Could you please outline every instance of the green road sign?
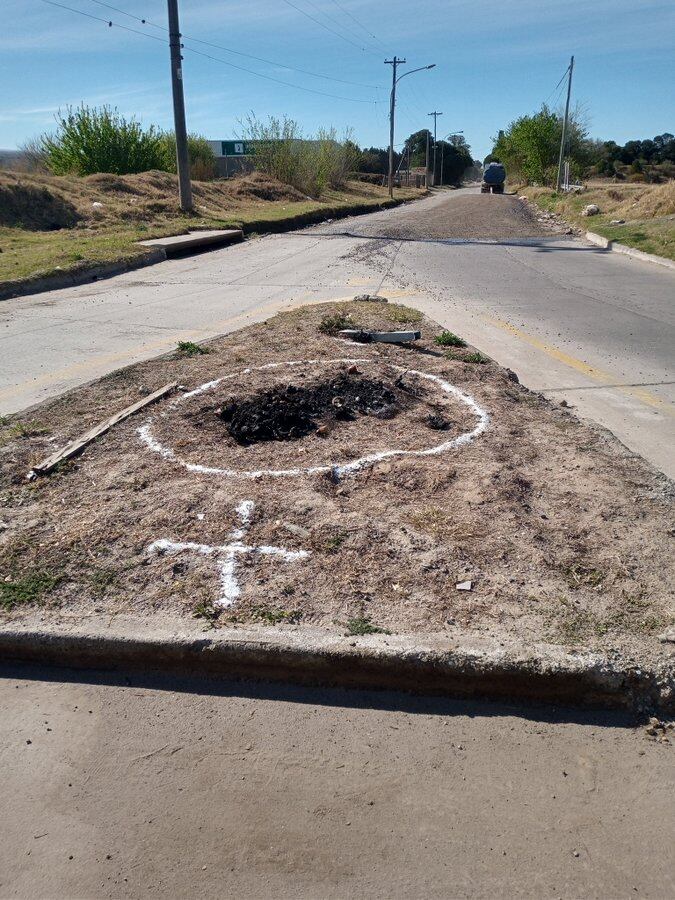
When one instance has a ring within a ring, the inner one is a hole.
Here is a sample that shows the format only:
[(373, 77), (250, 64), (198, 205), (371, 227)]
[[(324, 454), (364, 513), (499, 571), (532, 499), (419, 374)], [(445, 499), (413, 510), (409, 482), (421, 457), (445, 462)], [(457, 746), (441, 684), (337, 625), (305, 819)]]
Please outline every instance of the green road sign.
[(254, 152), (252, 143), (244, 141), (231, 141), (221, 141), (222, 153), (223, 156), (238, 156), (249, 155)]

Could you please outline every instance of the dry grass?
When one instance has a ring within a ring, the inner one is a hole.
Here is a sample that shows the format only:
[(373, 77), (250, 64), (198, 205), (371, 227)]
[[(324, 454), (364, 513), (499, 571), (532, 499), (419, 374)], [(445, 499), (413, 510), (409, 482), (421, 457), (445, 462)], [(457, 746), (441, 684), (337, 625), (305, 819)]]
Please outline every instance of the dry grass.
[[(327, 215), (337, 209), (354, 205), (376, 206), (387, 199), (386, 189), (372, 184), (350, 183), (340, 191), (328, 190), (319, 201), (260, 173), (234, 179), (211, 182), (193, 182), (195, 213), (187, 216), (178, 208), (176, 176), (163, 172), (151, 172), (125, 176), (100, 174), (84, 177), (0, 172), (0, 281), (17, 281), (144, 256), (148, 251), (137, 244), (139, 240), (181, 233), (196, 228), (243, 226), (259, 230), (270, 224), (324, 210)], [(405, 200), (419, 196), (421, 191), (406, 189), (396, 193)]]
[[(558, 213), (570, 222), (592, 230), (604, 236), (644, 251), (675, 259), (675, 180), (661, 184), (629, 184), (605, 182), (590, 182), (583, 193), (558, 196), (549, 189), (540, 187), (526, 187), (519, 191), (544, 209)], [(585, 205), (594, 203), (600, 208), (600, 214), (590, 218), (580, 216)], [(611, 220), (624, 219), (625, 225), (610, 225)]]

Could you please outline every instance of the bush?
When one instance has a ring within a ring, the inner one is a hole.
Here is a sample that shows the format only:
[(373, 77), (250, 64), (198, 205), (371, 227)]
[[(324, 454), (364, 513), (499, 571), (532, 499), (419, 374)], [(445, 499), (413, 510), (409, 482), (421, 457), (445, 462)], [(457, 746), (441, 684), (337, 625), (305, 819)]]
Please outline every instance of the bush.
[(165, 158), (161, 133), (152, 126), (145, 130), (136, 119), (127, 120), (111, 107), (91, 108), (83, 104), (79, 108), (68, 107), (66, 114), (59, 112), (56, 117), (58, 129), (54, 135), (43, 135), (39, 142), (39, 151), (44, 154), (46, 165), (56, 175), (73, 174), (82, 176), (102, 172), (122, 175), (163, 168)]
[(252, 113), (241, 126), (244, 139), (254, 144), (254, 162), (255, 168), (314, 197), (320, 196), (329, 186), (335, 188), (344, 184), (350, 171), (357, 166), (358, 148), (347, 136), (339, 142), (335, 128), (319, 130), (315, 138), (305, 138), (297, 122), (287, 117), (282, 118), (270, 117), (265, 121), (258, 120)]
[[(216, 176), (216, 163), (214, 153), (207, 139), (201, 135), (188, 134), (188, 151), (190, 162), (190, 176), (193, 180), (202, 181), (213, 180)], [(173, 173), (177, 172), (175, 132), (164, 132), (161, 136), (161, 145), (164, 158), (161, 168), (165, 171)]]

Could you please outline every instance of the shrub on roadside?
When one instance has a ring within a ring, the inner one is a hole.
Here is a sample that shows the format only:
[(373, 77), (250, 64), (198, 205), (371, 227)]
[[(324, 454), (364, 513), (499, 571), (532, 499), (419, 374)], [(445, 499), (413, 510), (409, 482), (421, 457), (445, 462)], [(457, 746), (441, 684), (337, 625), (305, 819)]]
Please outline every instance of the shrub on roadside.
[(38, 143), (50, 172), (58, 175), (73, 174), (82, 176), (103, 172), (117, 174), (128, 174), (163, 168), (165, 158), (161, 132), (151, 126), (145, 130), (136, 119), (125, 119), (117, 110), (107, 106), (95, 108), (82, 105), (76, 108), (68, 107), (65, 113), (59, 112), (56, 117), (57, 129), (55, 133), (43, 135)]
[(305, 138), (297, 122), (287, 117), (282, 119), (270, 116), (266, 121), (259, 120), (251, 113), (241, 125), (243, 138), (254, 145), (254, 162), (255, 168), (313, 197), (318, 197), (329, 187), (337, 188), (345, 183), (349, 173), (355, 166), (358, 149), (348, 136), (339, 141), (335, 128), (320, 129), (314, 138)]
[[(188, 134), (188, 151), (190, 162), (190, 175), (193, 180), (200, 181), (206, 181), (213, 180), (216, 176), (216, 163), (214, 153), (207, 139), (201, 135)], [(161, 145), (164, 158), (161, 168), (166, 172), (177, 173), (175, 132), (164, 132), (161, 136)]]
[[(177, 173), (175, 132), (161, 132), (153, 126), (145, 128), (135, 119), (127, 119), (116, 110), (109, 107), (91, 108), (83, 104), (76, 108), (69, 107), (66, 112), (56, 115), (57, 127), (55, 134), (47, 134), (26, 145), (23, 151), (28, 163), (37, 168), (41, 166), (58, 175), (72, 174), (82, 176), (101, 173), (121, 175), (157, 170)], [(206, 138), (192, 133), (188, 137), (191, 177), (195, 180), (211, 180), (216, 176), (215, 156)]]

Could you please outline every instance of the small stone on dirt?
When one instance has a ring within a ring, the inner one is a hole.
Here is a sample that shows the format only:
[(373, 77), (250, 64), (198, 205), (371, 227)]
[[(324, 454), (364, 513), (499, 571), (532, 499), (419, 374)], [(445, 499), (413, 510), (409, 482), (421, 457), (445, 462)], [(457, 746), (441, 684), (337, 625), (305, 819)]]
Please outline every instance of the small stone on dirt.
[(675, 627), (668, 629), (664, 632), (658, 636), (658, 640), (662, 643), (675, 643)]
[(463, 581), (456, 584), (456, 589), (462, 591), (471, 591), (473, 586), (473, 582), (469, 580)]

